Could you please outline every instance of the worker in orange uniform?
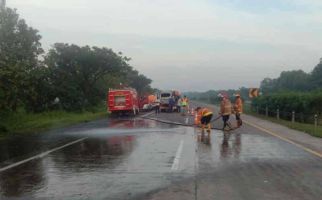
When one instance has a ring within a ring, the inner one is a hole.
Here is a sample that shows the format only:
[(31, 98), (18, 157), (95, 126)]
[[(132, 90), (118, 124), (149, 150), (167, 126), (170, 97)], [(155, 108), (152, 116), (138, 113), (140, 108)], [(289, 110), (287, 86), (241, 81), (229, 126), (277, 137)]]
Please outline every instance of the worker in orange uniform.
[(235, 94), (236, 99), (235, 100), (234, 107), (235, 117), (236, 115), (237, 127), (243, 126), (242, 125), (241, 113), (243, 112), (243, 104), (242, 100), (240, 96), (240, 94)]
[(207, 127), (208, 136), (209, 136), (211, 128), (211, 126), (210, 122), (213, 116), (213, 114), (209, 109), (205, 108), (198, 107), (197, 106), (196, 111), (201, 118), (200, 120), (201, 124), (202, 131), (203, 133), (206, 127)]
[(223, 126), (223, 131), (228, 126), (231, 130), (232, 128), (229, 122), (230, 115), (232, 114), (232, 105), (230, 100), (229, 99), (227, 94), (219, 94), (218, 96), (222, 98), (219, 115), (221, 115), (224, 124)]

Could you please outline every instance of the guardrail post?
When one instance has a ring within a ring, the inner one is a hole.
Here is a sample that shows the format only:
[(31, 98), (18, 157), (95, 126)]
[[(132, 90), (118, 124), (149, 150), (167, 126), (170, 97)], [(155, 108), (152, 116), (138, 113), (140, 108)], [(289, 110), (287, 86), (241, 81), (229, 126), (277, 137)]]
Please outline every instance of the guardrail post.
[(292, 123), (295, 123), (295, 111), (292, 111)]
[(277, 110), (277, 120), (281, 119), (280, 118), (280, 113), (278, 108)]
[(268, 117), (268, 107), (266, 105), (265, 112), (266, 117)]
[(315, 132), (316, 134), (318, 123), (318, 116), (316, 113), (314, 116), (314, 126)]

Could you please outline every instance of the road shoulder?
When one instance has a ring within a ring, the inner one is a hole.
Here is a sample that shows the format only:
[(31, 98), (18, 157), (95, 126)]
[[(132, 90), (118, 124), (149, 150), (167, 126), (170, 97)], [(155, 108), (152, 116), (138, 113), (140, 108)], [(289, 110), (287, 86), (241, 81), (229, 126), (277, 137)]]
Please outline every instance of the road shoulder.
[[(261, 128), (267, 130), (269, 132), (274, 133), (270, 135), (275, 135), (275, 137), (279, 137), (280, 139), (284, 138), (284, 140), (288, 140), (301, 146), (302, 146), (302, 149), (307, 149), (315, 152), (321, 156), (318, 157), (322, 157), (322, 138), (318, 138), (297, 130), (292, 129), (282, 125), (266, 120), (255, 117), (250, 115), (244, 114), (243, 113), (242, 118), (245, 122), (249, 122), (248, 125), (252, 124), (258, 127), (252, 127), (257, 128)], [(213, 108), (218, 111), (219, 108), (213, 105), (205, 103), (195, 102), (204, 106), (209, 106)]]
[(310, 135), (303, 132), (288, 128), (288, 127), (265, 120), (252, 116), (244, 114), (243, 115), (243, 120), (250, 125), (254, 124), (255, 125), (259, 127), (267, 130), (281, 137), (301, 145), (302, 146), (309, 149), (314, 151), (322, 155), (322, 138), (318, 138)]

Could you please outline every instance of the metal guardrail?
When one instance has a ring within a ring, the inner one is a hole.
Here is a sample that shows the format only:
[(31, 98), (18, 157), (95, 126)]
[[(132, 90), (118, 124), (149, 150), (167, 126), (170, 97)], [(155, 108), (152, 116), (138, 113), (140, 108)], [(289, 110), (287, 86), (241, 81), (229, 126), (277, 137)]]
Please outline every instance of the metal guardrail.
[(260, 107), (258, 106), (254, 106), (249, 102), (245, 102), (244, 106), (250, 110), (250, 111), (260, 115), (263, 115), (267, 117), (273, 117), (277, 119), (275, 120), (284, 120), (289, 121), (294, 124), (295, 123), (311, 124), (314, 125), (315, 131), (316, 133), (317, 128), (322, 125), (322, 120), (321, 116), (317, 113), (308, 113), (300, 112), (302, 113), (297, 113), (294, 111), (286, 112), (288, 111), (283, 111), (278, 108), (277, 108), (273, 110), (268, 108), (268, 106), (264, 106)]

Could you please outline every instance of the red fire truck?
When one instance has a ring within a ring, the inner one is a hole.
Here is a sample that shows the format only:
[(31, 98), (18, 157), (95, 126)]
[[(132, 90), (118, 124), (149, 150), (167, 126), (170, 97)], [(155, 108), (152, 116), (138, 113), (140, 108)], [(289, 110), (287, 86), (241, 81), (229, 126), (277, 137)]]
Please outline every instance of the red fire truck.
[(138, 97), (137, 92), (135, 89), (131, 88), (124, 88), (122, 89), (109, 89), (107, 97), (107, 102), (108, 110), (113, 114), (131, 114), (135, 115), (139, 113)]

